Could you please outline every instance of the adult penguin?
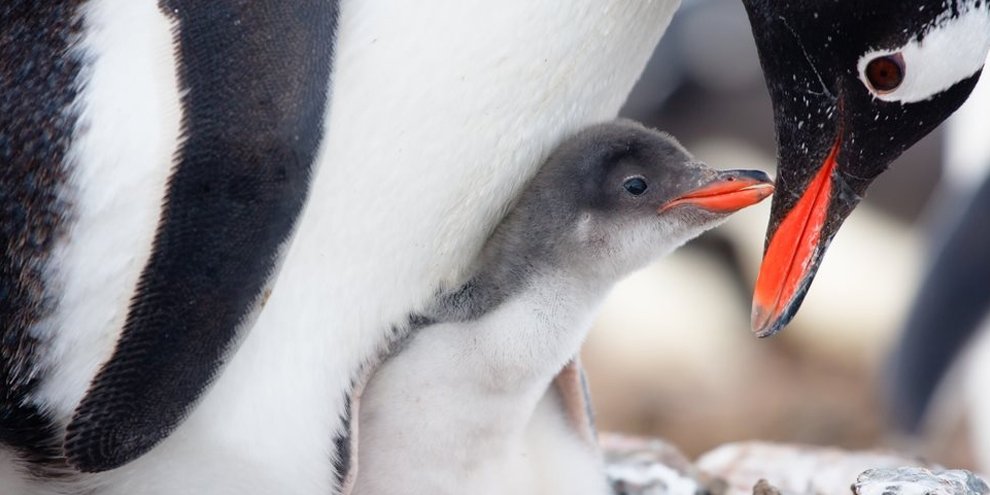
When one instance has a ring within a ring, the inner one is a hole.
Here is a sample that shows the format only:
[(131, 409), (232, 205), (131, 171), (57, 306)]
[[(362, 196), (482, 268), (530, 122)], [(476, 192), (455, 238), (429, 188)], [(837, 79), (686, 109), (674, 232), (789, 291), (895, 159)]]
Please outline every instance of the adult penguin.
[(4, 251), (5, 282), (31, 299), (9, 302), (18, 325), (4, 327), (4, 379), (15, 384), (3, 401), (3, 486), (16, 493), (332, 493), (347, 469), (332, 462), (346, 434), (352, 381), (393, 332), (442, 285), (456, 283), (515, 194), (559, 139), (585, 125), (614, 117), (679, 3), (581, 0), (566, 8), (539, 2), (446, 1), (429, 10), (416, 3), (377, 1), (172, 1), (92, 0), (52, 4), (20, 2), (3, 6), (4, 101), (17, 105), (2, 126), (15, 146), (3, 156), (18, 166), (3, 187), (11, 210), (22, 195), (36, 201), (20, 212), (7, 245), (32, 247), (39, 226), (53, 226), (46, 243), (27, 253)]
[[(0, 477), (12, 491), (126, 493), (328, 493), (345, 470), (327, 462), (343, 444), (353, 382), (363, 364), (443, 287), (456, 285), (513, 196), (558, 139), (584, 125), (614, 116), (679, 3), (675, 0), (646, 2), (582, 0), (565, 8), (536, 2), (449, 1), (430, 10), (413, 3), (374, 1), (217, 2), (92, 0), (60, 3), (8, 2), (0, 9), (3, 111), (0, 153), (4, 161), (3, 376)], [(805, 103), (785, 89), (825, 93), (813, 103), (836, 110), (815, 74), (845, 74), (851, 63), (905, 30), (922, 36), (930, 23), (875, 15), (880, 7), (850, 1), (828, 13), (819, 4), (747, 2), (770, 84), (782, 149), (780, 188), (791, 193), (808, 164), (791, 158), (806, 149), (816, 155), (823, 128), (791, 120)], [(893, 132), (883, 156), (900, 151), (946, 116), (967, 92), (967, 78), (934, 104), (917, 107), (926, 124), (912, 133)], [(947, 16), (969, 5), (928, 1), (905, 19)], [(833, 26), (862, 27), (863, 19), (876, 21), (866, 33), (843, 32), (841, 47), (829, 40)], [(844, 151), (854, 156), (856, 140), (845, 139)], [(847, 121), (847, 132), (870, 122)], [(878, 119), (880, 129), (900, 127)]]
[(864, 195), (869, 184), (904, 151), (937, 126), (964, 102), (979, 79), (990, 45), (990, 4), (983, 0), (964, 0), (908, 2), (863, 1), (854, 5), (843, 2), (748, 0), (746, 4), (774, 109), (778, 148), (778, 173), (763, 261), (754, 292), (752, 327), (758, 336), (770, 336), (784, 327), (798, 310), (831, 239)]

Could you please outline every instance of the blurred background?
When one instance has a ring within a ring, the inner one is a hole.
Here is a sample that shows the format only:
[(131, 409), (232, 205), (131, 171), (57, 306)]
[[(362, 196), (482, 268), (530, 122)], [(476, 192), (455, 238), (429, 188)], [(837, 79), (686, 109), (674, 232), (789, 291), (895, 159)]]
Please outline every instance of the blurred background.
[[(964, 352), (944, 381), (918, 435), (899, 434), (892, 419), (899, 411), (891, 403), (891, 362), (931, 256), (987, 170), (978, 148), (990, 146), (990, 83), (985, 76), (982, 89), (955, 118), (903, 155), (872, 187), (863, 205), (856, 210), (833, 242), (799, 314), (785, 331), (771, 339), (757, 340), (749, 331), (751, 293), (761, 256), (770, 201), (734, 215), (729, 222), (620, 284), (609, 298), (585, 346), (584, 359), (601, 430), (664, 437), (694, 457), (724, 442), (753, 439), (797, 442), (853, 448), (894, 447), (946, 465), (990, 471), (990, 386), (990, 338), (966, 340)], [(669, 29), (622, 114), (673, 134), (700, 159), (718, 168), (760, 168), (774, 175), (773, 117), (742, 3), (719, 0), (687, 0)], [(931, 327), (932, 335), (953, 330)]]

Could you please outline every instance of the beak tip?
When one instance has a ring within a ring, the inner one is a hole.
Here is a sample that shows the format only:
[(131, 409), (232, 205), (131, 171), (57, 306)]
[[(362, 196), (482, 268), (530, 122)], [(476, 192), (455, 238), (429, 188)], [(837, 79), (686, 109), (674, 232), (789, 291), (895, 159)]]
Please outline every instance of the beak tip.
[(774, 180), (766, 172), (759, 170), (753, 170), (749, 172), (751, 178), (755, 181), (760, 183), (764, 183), (768, 184), (772, 186), (774, 184)]
[(781, 327), (777, 325), (774, 325), (768, 328), (754, 329), (753, 332), (756, 337), (760, 339), (765, 339), (773, 336), (777, 334)]
[(775, 318), (771, 308), (755, 303), (754, 302), (752, 313), (752, 330), (756, 337), (761, 339), (770, 337), (778, 333), (787, 323), (785, 319), (781, 318)]

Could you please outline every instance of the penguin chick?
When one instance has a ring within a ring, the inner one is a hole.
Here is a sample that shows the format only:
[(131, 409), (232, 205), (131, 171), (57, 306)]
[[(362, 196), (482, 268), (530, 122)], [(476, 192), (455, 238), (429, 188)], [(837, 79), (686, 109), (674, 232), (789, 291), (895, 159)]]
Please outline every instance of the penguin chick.
[(362, 394), (358, 416), (358, 459), (354, 492), (359, 495), (430, 494), (609, 494), (600, 460), (594, 447), (567, 430), (560, 406), (546, 403), (551, 381), (578, 352), (598, 306), (613, 284), (630, 272), (667, 253), (726, 219), (732, 212), (760, 201), (772, 193), (771, 179), (759, 171), (716, 171), (698, 162), (670, 136), (627, 121), (596, 125), (565, 141), (551, 154), (483, 248), (474, 276), (460, 288), (441, 293), (417, 330), (375, 371)]

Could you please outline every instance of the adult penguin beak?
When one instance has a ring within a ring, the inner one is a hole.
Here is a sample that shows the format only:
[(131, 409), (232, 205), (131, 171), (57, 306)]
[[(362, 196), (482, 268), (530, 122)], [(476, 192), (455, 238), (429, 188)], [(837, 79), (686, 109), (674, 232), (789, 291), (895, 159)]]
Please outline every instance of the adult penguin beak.
[[(752, 323), (755, 334), (763, 338), (779, 331), (793, 318), (813, 280), (829, 242), (875, 178), (885, 171), (893, 160), (936, 127), (965, 101), (979, 78), (990, 41), (985, 32), (987, 10), (977, 6), (958, 16), (944, 13), (957, 10), (933, 0), (927, 9), (899, 2), (788, 2), (773, 0), (744, 0), (774, 111), (778, 159), (776, 187), (767, 234), (764, 257), (754, 293)], [(940, 26), (936, 29), (906, 28), (887, 16), (912, 14)], [(953, 56), (956, 42), (973, 48), (966, 58)], [(914, 55), (921, 45), (929, 50), (924, 58)]]
[[(831, 240), (845, 219), (860, 201), (860, 196), (850, 185), (850, 178), (843, 175), (838, 163), (843, 142), (841, 134), (835, 140), (817, 169), (782, 163), (780, 169), (798, 172), (778, 176), (763, 260), (754, 292), (752, 326), (754, 333), (759, 337), (771, 336), (788, 324), (800, 306)], [(805, 180), (792, 180), (803, 174)]]

